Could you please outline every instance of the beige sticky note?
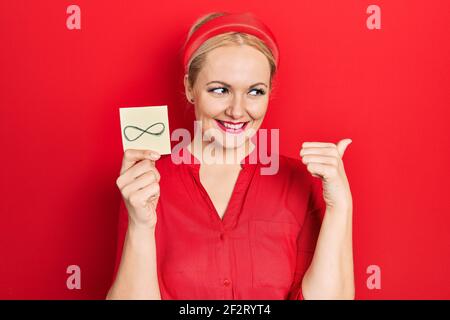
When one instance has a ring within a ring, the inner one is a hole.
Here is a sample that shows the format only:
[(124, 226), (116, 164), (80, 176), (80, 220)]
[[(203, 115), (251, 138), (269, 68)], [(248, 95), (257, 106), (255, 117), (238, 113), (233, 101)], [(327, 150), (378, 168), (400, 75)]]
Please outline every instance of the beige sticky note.
[(167, 107), (166, 105), (162, 106), (132, 107), (119, 108), (123, 147), (124, 151), (127, 149), (154, 150), (161, 154), (170, 154), (171, 152), (169, 127)]

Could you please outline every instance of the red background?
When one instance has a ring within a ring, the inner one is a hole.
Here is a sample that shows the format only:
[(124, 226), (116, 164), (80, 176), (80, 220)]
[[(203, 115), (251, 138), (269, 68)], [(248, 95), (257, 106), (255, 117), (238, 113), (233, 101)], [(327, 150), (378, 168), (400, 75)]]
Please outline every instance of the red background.
[[(354, 200), (354, 243), (356, 299), (387, 299), (450, 298), (449, 172), (450, 40), (450, 1), (271, 1), (228, 1), (225, 6), (216, 1), (80, 1), (46, 1), (2, 0), (0, 6), (0, 98), (1, 105), (0, 128), (1, 146), (0, 299), (103, 299), (108, 291), (113, 270), (120, 192), (114, 183), (119, 173), (123, 153), (120, 133), (119, 106), (168, 105), (171, 129), (192, 126), (182, 86), (181, 47), (191, 23), (202, 14), (212, 11), (252, 11), (268, 24), (278, 38), (281, 52), (281, 61), (277, 86), (264, 123), (265, 128), (280, 128), (281, 152), (297, 158), (303, 141), (337, 141), (348, 137), (354, 139), (343, 157)], [(366, 9), (371, 3), (381, 6), (381, 31), (366, 28)], [(81, 7), (81, 30), (67, 30), (66, 9), (72, 3)], [(81, 290), (68, 290), (66, 269), (71, 263), (81, 267)], [(381, 268), (381, 290), (368, 290), (366, 268), (373, 263)]]

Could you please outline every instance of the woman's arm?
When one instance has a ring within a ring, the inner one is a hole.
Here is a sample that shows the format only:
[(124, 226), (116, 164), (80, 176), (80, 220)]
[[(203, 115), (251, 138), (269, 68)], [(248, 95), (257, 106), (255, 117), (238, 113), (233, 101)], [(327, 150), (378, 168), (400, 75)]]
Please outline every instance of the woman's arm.
[(155, 161), (160, 158), (159, 154), (150, 150), (143, 150), (127, 149), (124, 153), (120, 177), (116, 181), (125, 202), (120, 202), (126, 206), (128, 219), (128, 225), (124, 241), (121, 259), (114, 282), (107, 295), (106, 299), (144, 299), (161, 300), (157, 273), (156, 252), (155, 231), (157, 220), (156, 209), (160, 194), (160, 189), (159, 185), (160, 175), (155, 165)]
[(326, 209), (325, 215), (323, 220), (312, 261), (303, 278), (302, 285), (302, 291), (305, 299), (354, 299), (355, 292), (354, 285), (352, 242), (352, 207), (339, 209)]
[(107, 295), (107, 299), (142, 299), (161, 300), (157, 274), (155, 234), (155, 227), (150, 227), (138, 225), (131, 223), (129, 224), (125, 238), (124, 247), (121, 262), (114, 282)]
[(311, 263), (302, 280), (302, 290), (304, 299), (354, 299), (355, 294), (354, 281), (352, 243), (352, 219), (353, 209), (351, 192), (344, 168), (342, 157), (347, 147), (352, 141), (348, 139), (343, 139), (338, 144), (318, 142), (305, 142), (301, 151), (302, 161), (313, 176), (321, 178), (323, 189), (323, 195), (326, 205), (325, 215), (322, 223)]

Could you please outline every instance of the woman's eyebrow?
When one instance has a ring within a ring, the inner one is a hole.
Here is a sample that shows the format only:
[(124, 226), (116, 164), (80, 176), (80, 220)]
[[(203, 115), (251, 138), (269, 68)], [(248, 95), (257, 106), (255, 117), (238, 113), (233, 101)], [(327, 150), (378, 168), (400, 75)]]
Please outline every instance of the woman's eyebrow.
[[(212, 83), (219, 83), (227, 87), (232, 87), (232, 86), (222, 81), (211, 81), (206, 84), (207, 85), (208, 85)], [(261, 82), (257, 82), (259, 83), (256, 83), (250, 86), (251, 87), (253, 87), (259, 85), (263, 85), (267, 87), (268, 87), (265, 83)]]

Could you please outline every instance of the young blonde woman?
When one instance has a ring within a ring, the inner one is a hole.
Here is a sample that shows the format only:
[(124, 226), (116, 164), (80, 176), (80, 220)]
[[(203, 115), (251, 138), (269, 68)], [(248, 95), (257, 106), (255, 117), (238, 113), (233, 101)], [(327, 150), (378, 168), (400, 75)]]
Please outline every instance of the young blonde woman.
[[(344, 152), (352, 140), (344, 139), (335, 144), (326, 142), (303, 142), (300, 152), (302, 161), (280, 155), (278, 171), (274, 174), (261, 174), (262, 165), (250, 133), (258, 130), (266, 114), (273, 81), (279, 62), (279, 54), (277, 44), (271, 30), (252, 14), (212, 13), (199, 19), (190, 30), (184, 50), (185, 88), (187, 99), (193, 104), (196, 119), (201, 125), (201, 136), (212, 130), (214, 134), (200, 144), (191, 142), (182, 150), (189, 160), (177, 165), (171, 156), (162, 156), (151, 150), (126, 150), (117, 183), (123, 198), (120, 211), (119, 244), (113, 283), (107, 295), (107, 299), (354, 299), (354, 283), (352, 247), (352, 199), (342, 160)], [(211, 163), (203, 161), (206, 148), (212, 143), (225, 155), (232, 153), (240, 155), (233, 163)]]

